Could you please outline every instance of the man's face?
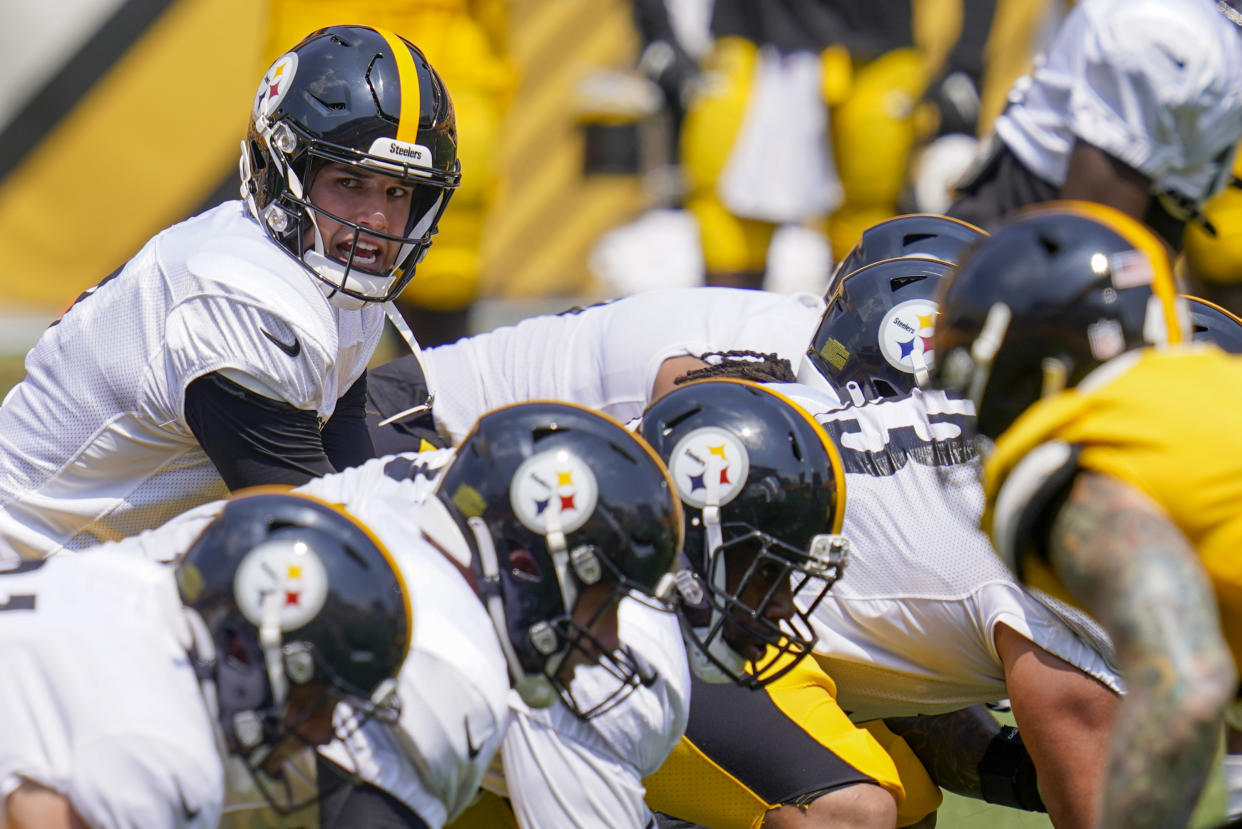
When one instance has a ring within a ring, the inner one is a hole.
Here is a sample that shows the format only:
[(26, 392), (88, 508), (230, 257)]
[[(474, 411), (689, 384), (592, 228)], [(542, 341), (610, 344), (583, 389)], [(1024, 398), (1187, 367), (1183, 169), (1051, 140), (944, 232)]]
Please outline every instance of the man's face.
[[(617, 616), (619, 602), (615, 600), (614, 584), (596, 584), (587, 587), (580, 593), (573, 609), (572, 618), (577, 625), (587, 630), (602, 649), (607, 652), (620, 649)], [(573, 669), (580, 665), (597, 663), (603, 654), (596, 649), (596, 645), (589, 640), (583, 639), (578, 642), (585, 648), (589, 648), (590, 652), (577, 648), (571, 648), (565, 660), (557, 672), (561, 680), (568, 681), (573, 675)]]
[(333, 738), (333, 713), (337, 700), (322, 684), (291, 686), (285, 710), (285, 723), (290, 731), (273, 750), (263, 764), (264, 770), (273, 776), (277, 776), (285, 761), (307, 747), (328, 744)]
[[(788, 570), (775, 559), (765, 557), (756, 562), (758, 541), (735, 544), (723, 551), (726, 573), (727, 590), (743, 605), (756, 611), (755, 618), (765, 619), (774, 624), (793, 618), (794, 611), (793, 591)], [(764, 633), (762, 627), (754, 625), (754, 619), (738, 608), (734, 608), (724, 622), (723, 639), (740, 655), (753, 663), (763, 657), (771, 631)]]
[[(336, 162), (328, 162), (314, 174), (308, 195), (311, 203), (322, 210), (350, 221), (364, 228), (395, 235), (404, 234), (410, 213), (412, 188), (398, 179)], [(316, 218), (323, 238), (325, 255), (346, 264), (353, 252), (353, 267), (376, 274), (386, 274), (395, 264), (401, 243), (364, 233), (359, 234), (355, 248), (355, 230), (320, 213)], [(302, 242), (308, 250), (314, 246), (314, 229), (309, 228)]]

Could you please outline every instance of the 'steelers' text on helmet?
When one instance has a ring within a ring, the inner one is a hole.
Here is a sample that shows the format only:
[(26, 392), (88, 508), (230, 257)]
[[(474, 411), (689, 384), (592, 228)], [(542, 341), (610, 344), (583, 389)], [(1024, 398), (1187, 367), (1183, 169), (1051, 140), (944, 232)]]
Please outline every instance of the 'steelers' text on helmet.
[(808, 617), (845, 567), (848, 545), (840, 534), (845, 498), (843, 470), (837, 451), (822, 427), (798, 405), (768, 387), (743, 380), (720, 379), (693, 382), (677, 388), (649, 406), (642, 419), (642, 433), (666, 461), (687, 513), (685, 568), (677, 573), (679, 614), (694, 670), (704, 681), (733, 681), (747, 687), (763, 686), (787, 672), (811, 650), (817, 638)]
[(926, 381), (932, 360), (932, 331), (936, 312), (935, 296), (940, 280), (953, 269), (951, 263), (920, 257), (905, 257), (869, 264), (845, 276), (827, 299), (825, 309), (807, 352), (811, 365), (838, 390), (856, 383), (863, 398), (871, 400), (904, 395)]
[(971, 399), (976, 407), (979, 432), (994, 441), (1019, 415), (1038, 400), (1074, 386), (1101, 364), (1132, 349), (1187, 340), (1188, 318), (1184, 300), (1178, 297), (1164, 245), (1150, 230), (1121, 212), (1089, 202), (1059, 202), (1025, 210), (972, 251), (942, 284), (934, 333), (935, 358), (930, 385)]
[[(505, 407), (483, 415), (464, 439), (441, 481), (437, 495), (458, 521), (474, 550), (472, 565), (507, 659), (515, 688), (529, 705), (546, 708), (560, 697), (575, 714), (585, 719), (610, 707), (645, 678), (641, 658), (624, 648), (610, 651), (572, 616), (579, 599), (587, 590), (611, 589), (611, 595), (595, 616), (612, 612), (625, 596), (660, 597), (672, 595), (670, 569), (681, 544), (684, 516), (663, 464), (647, 444), (611, 418), (571, 404), (535, 401)], [(610, 671), (615, 681), (608, 692), (579, 693), (562, 669), (571, 652)]]
[(206, 628), (196, 647), (201, 676), (214, 686), (220, 722), (229, 750), (241, 756), (276, 809), (288, 812), (307, 804), (283, 802), (258, 772), (273, 748), (294, 732), (286, 717), (290, 694), (298, 687), (321, 692), (319, 706), (347, 702), (355, 713), (350, 730), (372, 715), (396, 718), (395, 680), (411, 641), (412, 617), (407, 589), (388, 552), (371, 533), (338, 508), (305, 495), (256, 489), (232, 499), (194, 542), (177, 567), (177, 580), (183, 603), (191, 610), (192, 625)]
[[(387, 30), (358, 26), (333, 26), (312, 33), (273, 63), (259, 85), (241, 155), (242, 198), (269, 236), (320, 280), (333, 302), (347, 308), (394, 299), (409, 282), (432, 241), (439, 219), (460, 179), (454, 108), (444, 83), (416, 46)], [(316, 208), (308, 199), (313, 177), (321, 166), (332, 161), (394, 178), (413, 191), (407, 225), (381, 233)], [(362, 234), (400, 244), (392, 269), (382, 275), (361, 269), (353, 261)], [(354, 229), (354, 247), (346, 262), (337, 261), (325, 248), (318, 217), (326, 216)], [(313, 230), (313, 245), (304, 244), (308, 230)]]

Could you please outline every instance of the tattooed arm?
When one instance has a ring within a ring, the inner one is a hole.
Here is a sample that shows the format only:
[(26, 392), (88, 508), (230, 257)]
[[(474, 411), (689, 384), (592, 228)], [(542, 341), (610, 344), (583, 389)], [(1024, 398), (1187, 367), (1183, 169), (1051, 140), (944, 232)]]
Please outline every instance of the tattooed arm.
[(1233, 662), (1221, 633), (1215, 598), (1194, 549), (1162, 510), (1138, 490), (1110, 476), (1085, 471), (1078, 474), (1050, 529), (1049, 550), (1053, 567), (1069, 591), (1100, 621), (1112, 638), (1128, 690), (1118, 710), (1109, 747), (1109, 766), (1099, 826), (1164, 829), (1187, 824), (1208, 775), (1220, 733), (1222, 711), (1237, 686)]

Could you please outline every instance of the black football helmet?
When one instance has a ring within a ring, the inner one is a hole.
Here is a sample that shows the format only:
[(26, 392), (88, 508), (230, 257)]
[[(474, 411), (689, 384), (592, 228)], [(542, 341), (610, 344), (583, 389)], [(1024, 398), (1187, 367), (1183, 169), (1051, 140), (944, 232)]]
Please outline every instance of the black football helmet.
[(909, 256), (866, 265), (846, 275), (827, 299), (826, 307), (807, 353), (813, 367), (837, 389), (852, 383), (858, 384), (864, 398), (871, 400), (907, 394), (918, 382), (925, 382), (932, 360), (932, 324), (937, 312), (935, 296), (941, 279), (953, 269), (951, 264), (940, 260)]
[[(411, 641), (412, 619), (408, 591), (386, 548), (365, 528), (337, 507), (304, 495), (261, 488), (235, 496), (197, 538), (176, 567), (176, 580), (196, 633), (195, 657), (200, 678), (214, 689), (219, 719), (229, 750), (241, 757), (275, 810), (288, 813), (310, 802), (291, 802), (279, 784), (259, 772), (275, 746), (297, 733), (297, 727), (319, 708), (346, 701), (355, 715), (332, 736), (343, 736), (373, 715), (394, 722), (397, 714), (396, 678)], [(314, 690), (320, 692), (314, 705), (300, 705), (297, 722), (291, 722), (290, 696)]]
[(845, 276), (867, 265), (884, 260), (909, 256), (929, 258), (956, 264), (964, 249), (986, 238), (988, 234), (972, 224), (943, 215), (914, 213), (896, 216), (871, 226), (864, 231), (860, 239), (834, 269), (824, 296), (831, 296)]
[(1209, 342), (1232, 354), (1242, 354), (1242, 319), (1223, 307), (1198, 297), (1186, 296), (1184, 298), (1188, 304), (1191, 318), (1191, 339), (1198, 342)]
[[(537, 401), (507, 406), (483, 415), (464, 439), (442, 477), (437, 492), (474, 549), (471, 563), (506, 656), (515, 689), (530, 706), (547, 707), (559, 698), (583, 720), (610, 708), (647, 676), (639, 657), (625, 649), (609, 650), (573, 615), (580, 596), (602, 585), (611, 589), (611, 598), (600, 605), (591, 622), (612, 611), (625, 596), (670, 598), (673, 592), (670, 568), (682, 544), (683, 514), (663, 464), (647, 444), (611, 418), (571, 404)], [(563, 667), (573, 651), (610, 671), (617, 681), (613, 694), (578, 698)]]
[(732, 681), (747, 687), (760, 687), (787, 673), (812, 648), (817, 638), (808, 618), (829, 588), (842, 574), (849, 546), (841, 534), (845, 495), (843, 471), (836, 449), (821, 426), (799, 406), (770, 388), (743, 379), (700, 380), (679, 387), (652, 404), (642, 418), (642, 433), (666, 461), (687, 513), (685, 560), (689, 569), (677, 572), (679, 616), (695, 673), (705, 681)]
[[(443, 81), (414, 44), (384, 29), (359, 26), (335, 26), (315, 31), (274, 62), (260, 84), (252, 109), (247, 139), (241, 143), (241, 196), (267, 234), (326, 286), (330, 300), (346, 308), (391, 300), (408, 284), (437, 231), (437, 223), (460, 180), (454, 108)], [(337, 162), (392, 177), (413, 191), (407, 226), (389, 234), (366, 228), (344, 218), (326, 213), (308, 200), (312, 177), (325, 162)], [(401, 243), (396, 260), (388, 274), (372, 274), (353, 265), (361, 234)], [(317, 218), (322, 214), (355, 230), (349, 261), (341, 263), (326, 253)], [(308, 230), (314, 231), (314, 246), (303, 244)]]
[(1177, 294), (1166, 249), (1157, 237), (1137, 221), (1111, 208), (1086, 202), (1060, 202), (1025, 210), (971, 252), (942, 284), (934, 336), (935, 359), (930, 385), (970, 398), (976, 406), (978, 432), (993, 440), (1034, 402), (1077, 384), (1091, 371), (1119, 354), (1146, 346), (1186, 341), (1190, 319), (1184, 301)]

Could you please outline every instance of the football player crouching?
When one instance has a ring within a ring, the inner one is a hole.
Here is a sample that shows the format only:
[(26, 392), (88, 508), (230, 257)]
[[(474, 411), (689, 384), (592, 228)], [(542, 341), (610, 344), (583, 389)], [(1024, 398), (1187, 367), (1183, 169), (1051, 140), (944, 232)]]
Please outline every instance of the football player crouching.
[[(396, 677), (410, 642), (413, 618), (409, 591), (386, 546), (342, 510), (303, 495), (260, 493), (231, 500), (206, 522), (190, 521), (176, 570), (143, 559), (125, 542), (79, 556), (58, 557), (0, 573), (0, 657), (6, 665), (0, 685), (0, 824), (13, 829), (67, 827), (215, 827), (222, 818), (224, 793), (264, 796), (278, 815), (294, 812), (317, 798), (315, 787), (300, 786), (292, 762), (363, 722), (393, 722), (397, 716)], [(349, 724), (333, 723), (333, 708), (344, 701), (355, 714)]]

